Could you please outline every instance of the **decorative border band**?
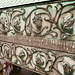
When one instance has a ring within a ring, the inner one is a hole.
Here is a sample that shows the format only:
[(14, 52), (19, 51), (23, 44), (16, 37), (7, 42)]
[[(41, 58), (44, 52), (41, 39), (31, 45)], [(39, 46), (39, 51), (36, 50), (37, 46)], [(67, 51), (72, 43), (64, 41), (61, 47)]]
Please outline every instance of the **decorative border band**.
[[(70, 36), (75, 36), (75, 34), (74, 34), (74, 29), (73, 29), (75, 25), (75, 2), (73, 2), (71, 3), (69, 2), (68, 4), (65, 5), (65, 3), (58, 3), (54, 6), (53, 4), (45, 5), (39, 7), (39, 6), (34, 6), (30, 8), (31, 9), (30, 12), (29, 12), (29, 10), (26, 10), (29, 9), (29, 7), (26, 8), (26, 7), (23, 7), (23, 9), (21, 8), (18, 9), (16, 8), (16, 9), (14, 9), (12, 8), (12, 9), (5, 9), (5, 10), (2, 10), (0, 11), (0, 25), (2, 26), (0, 27), (0, 33), (2, 33), (0, 34), (0, 57), (1, 59), (4, 59), (12, 63), (20, 66), (24, 68), (28, 68), (28, 69), (42, 74), (45, 74), (45, 75), (65, 75), (65, 74), (69, 75), (69, 74), (72, 75), (72, 74), (75, 75), (75, 42), (74, 41), (63, 41), (63, 40), (58, 40), (58, 39), (49, 39), (49, 38), (45, 38), (40, 36), (47, 36), (49, 35), (52, 36), (53, 38), (56, 38), (60, 36), (62, 36), (60, 38), (62, 38), (62, 39), (67, 39)], [(57, 33), (56, 30), (55, 31), (53, 29), (59, 29), (57, 31), (59, 30), (60, 31), (60, 33), (59, 32)], [(54, 12), (54, 9), (56, 10), (55, 17), (54, 14), (52, 12)], [(61, 24), (59, 24), (60, 20), (62, 20), (62, 23)], [(11, 32), (12, 36), (8, 37)], [(48, 26), (46, 26), (47, 24), (50, 24)], [(61, 35), (58, 36), (58, 34), (61, 34)], [(41, 12), (39, 12), (39, 10), (41, 10)], [(24, 30), (22, 26), (24, 26)], [(28, 16), (26, 16), (27, 14), (28, 13)], [(44, 24), (46, 24), (45, 27)], [(34, 37), (31, 37), (31, 36), (34, 36)], [(63, 10), (65, 10), (64, 12)], [(60, 19), (60, 17), (62, 18)], [(47, 24), (45, 22), (47, 22)], [(33, 27), (35, 27), (34, 29)], [(45, 33), (44, 31), (46, 31)], [(25, 36), (25, 34), (27, 35)], [(37, 36), (36, 38), (35, 36)], [(66, 15), (66, 18), (65, 15)]]
[(19, 7), (3, 9), (0, 12), (0, 33), (5, 35), (8, 36), (15, 36), (19, 35), (24, 36), (22, 35), (27, 36), (41, 37), (50, 38), (60, 39), (69, 40), (75, 40), (75, 1), (71, 1), (73, 2), (65, 2), (50, 4), (35, 5), (26, 7), (24, 6)]
[[(3, 37), (4, 42), (0, 40), (0, 59), (4, 59), (9, 62), (13, 64), (15, 64), (19, 66), (33, 71), (44, 75), (65, 75), (66, 73), (69, 74), (74, 75), (75, 73), (75, 54), (69, 54), (64, 52), (54, 51), (51, 49), (47, 49), (47, 48), (45, 49), (40, 48), (40, 46), (44, 45), (43, 47), (45, 48), (47, 45), (47, 47), (49, 46), (53, 47), (54, 49), (53, 45), (54, 47), (54, 43), (53, 42), (49, 44), (48, 41), (54, 41), (52, 40), (48, 40), (48, 38), (46, 43), (46, 39), (42, 40), (44, 41), (43, 43), (45, 44), (41, 44), (42, 41), (39, 41), (43, 39), (39, 38), (36, 38), (36, 39), (32, 37)], [(36, 41), (35, 44), (32, 40)], [(1, 40), (2, 37), (0, 37)], [(29, 44), (31, 46), (28, 46)], [(23, 45), (20, 44), (25, 44)], [(26, 44), (27, 46), (25, 46)], [(42, 45), (39, 45), (40, 44)]]
[(73, 53), (75, 54), (75, 42), (69, 41), (58, 40), (52, 39), (48, 39), (39, 37), (35, 37), (23, 36), (13, 36), (7, 37), (2, 35), (2, 37), (0, 34), (0, 40), (3, 41), (11, 43), (21, 44), (22, 45), (35, 47), (40, 48), (47, 49), (51, 49), (51, 50), (64, 52)]

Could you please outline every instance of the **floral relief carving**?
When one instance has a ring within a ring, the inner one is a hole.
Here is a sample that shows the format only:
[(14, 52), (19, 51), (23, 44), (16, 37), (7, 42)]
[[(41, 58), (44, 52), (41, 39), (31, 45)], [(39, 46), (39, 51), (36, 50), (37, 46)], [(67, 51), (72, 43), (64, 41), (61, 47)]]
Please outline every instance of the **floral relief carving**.
[[(67, 19), (63, 19), (63, 26), (64, 24), (63, 29), (66, 28), (68, 30), (73, 29), (73, 27), (74, 21), (73, 16), (68, 15), (68, 19), (67, 16), (65, 18)], [(70, 33), (70, 32), (69, 31), (69, 33)], [(72, 32), (71, 31), (71, 33), (72, 33)]]
[(0, 14), (0, 30), (2, 34), (4, 34), (8, 35), (6, 34), (10, 32), (14, 34), (17, 32), (17, 34), (20, 30), (20, 26), (21, 20), (20, 15), (24, 14), (25, 12), (22, 8), (19, 12), (19, 10), (15, 10), (11, 9), (10, 10), (2, 11)]
[(17, 65), (21, 65), (22, 67), (27, 68), (36, 72), (47, 75), (52, 75), (50, 74), (56, 73), (56, 75), (67, 75), (69, 74), (74, 75), (75, 73), (75, 61), (74, 57), (75, 58), (74, 54), (71, 55), (71, 54), (59, 52), (55, 51), (49, 50), (44, 51), (44, 49), (37, 48), (28, 46), (19, 45), (11, 43), (7, 43), (1, 42), (1, 47), (0, 58), (3, 59), (3, 58), (7, 59), (12, 63)]
[[(4, 9), (0, 11), (0, 33), (4, 35), (10, 35), (14, 36), (19, 35), (33, 36), (38, 37), (36, 36), (43, 37), (49, 37), (53, 38), (68, 39), (70, 37), (75, 36), (74, 32), (75, 16), (75, 2), (71, 2), (73, 3), (65, 3), (67, 4), (61, 3), (56, 3), (55, 5), (51, 4), (37, 6), (31, 7), (29, 10), (31, 11), (26, 10), (29, 8), (28, 6), (27, 9), (25, 7), (13, 8), (4, 10)], [(29, 40), (31, 43), (28, 42), (30, 45), (21, 45), (12, 43), (2, 42), (1, 40), (0, 45), (0, 58), (2, 59), (4, 58), (8, 60), (12, 63), (34, 71), (45, 75), (54, 75), (52, 74), (61, 75), (75, 75), (75, 56), (74, 54), (70, 54), (66, 53), (67, 52), (71, 52), (70, 49), (74, 49), (72, 51), (72, 53), (73, 53), (75, 48), (74, 43), (68, 43), (66, 42), (62, 43), (57, 40), (58, 43), (55, 44), (54, 41), (45, 40), (41, 42), (38, 40), (37, 42), (35, 39), (32, 39), (38, 44), (38, 46), (33, 47), (32, 46), (34, 46), (32, 40), (31, 40), (27, 39), (27, 41), (24, 41), (24, 42), (28, 43), (26, 42)], [(45, 45), (48, 46), (49, 43), (51, 46), (51, 47), (44, 47)], [(48, 41), (48, 44), (43, 44), (41, 43), (47, 43)], [(64, 50), (60, 50), (60, 48), (65, 49)], [(24, 43), (22, 42), (23, 38), (21, 41), (21, 43), (26, 44)], [(57, 49), (58, 49), (57, 51), (53, 51)], [(40, 46), (39, 45), (41, 45), (42, 44), (42, 46)], [(42, 47), (44, 48), (42, 49), (41, 47)], [(62, 52), (65, 51), (64, 53)], [(50, 50), (48, 50), (49, 48)], [(24, 38), (25, 40), (25, 37)], [(39, 44), (38, 42), (39, 41)], [(55, 47), (56, 46), (58, 47)], [(65, 47), (63, 48), (62, 47)], [(70, 48), (67, 48), (68, 47)], [(66, 49), (66, 51), (65, 50)]]
[[(17, 9), (13, 9), (12, 7), (12, 9), (2, 10), (0, 13), (0, 30), (2, 34), (13, 35), (22, 35), (33, 36), (37, 36), (44, 37), (42, 36), (48, 37), (46, 36), (54, 38), (66, 39), (71, 36), (74, 36), (75, 34), (73, 34), (74, 20), (75, 20), (74, 15), (75, 17), (74, 11), (75, 13), (75, 9), (74, 7), (75, 3), (69, 3), (65, 5), (63, 4), (65, 3), (57, 3), (54, 7), (53, 4), (44, 5), (36, 6), (34, 7), (36, 8), (30, 7), (33, 9), (31, 10), (28, 6), (27, 9), (28, 7), (31, 11), (27, 14), (28, 10), (26, 10), (23, 6), (22, 10), (21, 8)], [(67, 7), (71, 6), (70, 7), (70, 8)]]
[(73, 14), (69, 13), (68, 12), (64, 18), (63, 16), (63, 22), (61, 24), (61, 29), (66, 33), (62, 34), (61, 38), (64, 39), (65, 39), (71, 35), (73, 34), (74, 21), (74, 19)]
[(68, 74), (73, 75), (75, 74), (75, 61), (73, 60), (72, 59), (72, 58), (65, 56), (63, 60), (64, 61), (59, 61), (58, 64), (58, 68), (59, 72), (63, 75), (70, 75)]
[(40, 30), (42, 26), (42, 19), (40, 15), (35, 15), (33, 19), (33, 22), (36, 26), (38, 30)]
[(1, 25), (0, 29), (2, 32), (3, 33), (9, 32), (10, 28), (8, 20), (6, 15), (4, 13), (5, 16), (0, 18), (0, 23)]

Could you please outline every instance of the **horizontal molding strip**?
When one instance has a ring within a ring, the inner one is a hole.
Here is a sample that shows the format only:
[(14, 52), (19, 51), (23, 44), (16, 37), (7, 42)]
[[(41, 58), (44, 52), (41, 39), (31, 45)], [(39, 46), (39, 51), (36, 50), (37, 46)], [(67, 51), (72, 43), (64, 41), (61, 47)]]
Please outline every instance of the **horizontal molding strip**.
[(66, 52), (75, 54), (75, 42), (69, 41), (58, 40), (45, 38), (37, 37), (23, 36), (11, 36), (7, 37), (3, 35), (0, 35), (0, 41), (12, 43), (17, 44), (28, 46), (40, 48), (53, 50), (56, 51)]
[[(54, 3), (63, 2), (68, 2), (68, 0), (62, 0), (61, 1), (57, 0), (52, 0), (54, 1), (50, 0), (0, 0), (0, 9), (3, 9), (12, 7), (24, 5), (29, 5), (27, 4), (31, 5), (29, 4), (33, 5), (31, 4), (42, 3), (47, 3), (45, 2), (49, 3), (53, 3), (56, 2)], [(73, 0), (69, 0), (70, 1), (75, 1)]]
[[(19, 66), (23, 68), (25, 68), (31, 71), (33, 71), (42, 75), (62, 75), (62, 73), (59, 68), (60, 66), (60, 68), (64, 68), (65, 64), (66, 66), (66, 61), (68, 64), (72, 64), (69, 66), (71, 66), (70, 70), (71, 68), (75, 70), (75, 59), (74, 61), (75, 55), (75, 44), (74, 42), (70, 42), (58, 40), (50, 39), (44, 39), (40, 37), (33, 37), (25, 36), (27, 37), (23, 36), (15, 36), (7, 37), (2, 35), (2, 37), (0, 34), (0, 59), (3, 59), (15, 65)], [(61, 63), (61, 67), (60, 65)], [(66, 53), (67, 52), (69, 53)]]
[(3, 8), (15, 6), (23, 5), (35, 3), (42, 2), (46, 2), (51, 0), (0, 0), (0, 8)]

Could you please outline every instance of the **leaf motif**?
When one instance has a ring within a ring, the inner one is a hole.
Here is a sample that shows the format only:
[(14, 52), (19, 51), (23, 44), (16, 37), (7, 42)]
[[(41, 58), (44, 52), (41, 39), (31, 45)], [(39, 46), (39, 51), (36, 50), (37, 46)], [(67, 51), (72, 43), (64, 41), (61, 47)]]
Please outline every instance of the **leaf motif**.
[(64, 75), (70, 75), (66, 72), (64, 72)]
[(61, 74), (64, 75), (64, 70), (63, 66), (61, 62), (58, 62), (58, 69)]
[(63, 28), (63, 25), (61, 23), (61, 28), (64, 32), (68, 33), (73, 34), (73, 29), (71, 29)]

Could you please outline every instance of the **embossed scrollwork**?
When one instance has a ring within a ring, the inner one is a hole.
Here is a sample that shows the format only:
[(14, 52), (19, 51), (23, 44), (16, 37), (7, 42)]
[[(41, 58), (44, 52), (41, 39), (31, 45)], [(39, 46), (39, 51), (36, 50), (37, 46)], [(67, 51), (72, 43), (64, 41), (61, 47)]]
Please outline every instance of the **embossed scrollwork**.
[(25, 10), (24, 9), (18, 10), (10, 9), (12, 10), (1, 11), (0, 16), (0, 29), (1, 33), (5, 34), (10, 33), (10, 32), (14, 34), (17, 33), (21, 33), (22, 32), (21, 29), (21, 25), (20, 27), (21, 20), (20, 16), (22, 16), (25, 12)]
[(74, 27), (75, 19), (75, 13), (74, 15), (75, 9), (75, 3), (69, 3), (65, 5), (62, 3), (58, 3), (54, 5), (52, 4), (44, 5), (40, 6), (36, 6), (29, 8), (30, 7), (26, 7), (31, 10), (29, 11), (23, 7), (24, 8), (16, 9), (8, 9), (4, 11), (5, 10), (0, 11), (0, 33), (10, 35), (20, 35), (35, 36), (43, 37), (44, 35), (44, 37), (55, 38), (66, 39), (72, 36), (75, 36), (74, 32), (73, 34), (74, 30), (73, 32), (74, 28), (72, 27)]
[[(75, 73), (75, 57), (74, 55), (70, 55), (66, 53), (62, 53), (61, 51), (61, 53), (56, 51), (50, 51), (48, 50), (44, 51), (41, 49), (32, 47), (19, 45), (7, 43), (2, 43), (1, 45), (1, 49), (2, 51), (0, 52), (0, 59), (1, 57), (6, 59), (12, 63), (15, 64), (20, 65), (29, 69), (33, 70), (42, 74), (49, 75), (53, 74), (54, 73), (62, 75), (70, 74), (74, 75)], [(1, 55), (2, 52), (3, 55)]]

